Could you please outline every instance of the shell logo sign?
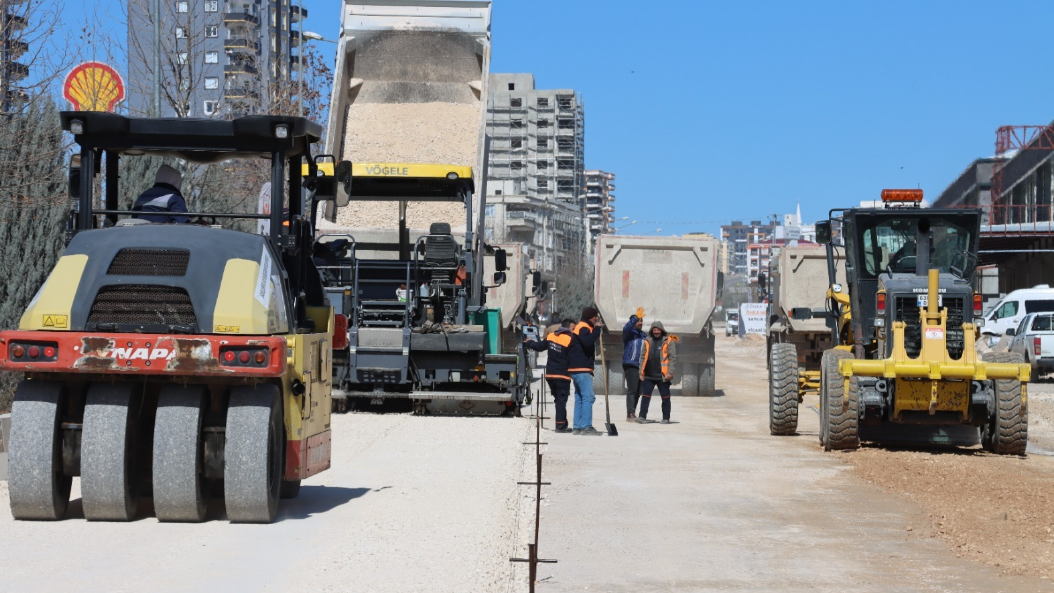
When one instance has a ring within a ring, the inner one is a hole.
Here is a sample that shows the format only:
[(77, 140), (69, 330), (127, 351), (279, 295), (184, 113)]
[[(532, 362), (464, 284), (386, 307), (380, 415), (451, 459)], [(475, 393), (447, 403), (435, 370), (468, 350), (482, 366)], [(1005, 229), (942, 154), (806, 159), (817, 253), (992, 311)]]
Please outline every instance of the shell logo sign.
[(63, 88), (64, 97), (72, 104), (74, 110), (81, 111), (95, 111), (112, 112), (125, 97), (125, 85), (119, 73), (109, 65), (99, 62), (89, 61), (76, 66), (67, 76)]

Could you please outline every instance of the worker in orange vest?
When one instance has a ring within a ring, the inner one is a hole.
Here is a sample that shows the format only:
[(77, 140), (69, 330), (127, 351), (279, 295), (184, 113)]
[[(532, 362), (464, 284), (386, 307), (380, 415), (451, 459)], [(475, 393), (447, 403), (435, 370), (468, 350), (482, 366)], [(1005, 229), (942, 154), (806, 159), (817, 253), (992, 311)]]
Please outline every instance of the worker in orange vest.
[(676, 361), (676, 345), (678, 338), (667, 333), (662, 323), (656, 319), (651, 325), (648, 338), (644, 343), (641, 353), (640, 363), (641, 393), (640, 411), (636, 423), (647, 423), (647, 415), (653, 390), (657, 387), (662, 400), (662, 424), (669, 424), (671, 411), (670, 390), (674, 377), (674, 368)]

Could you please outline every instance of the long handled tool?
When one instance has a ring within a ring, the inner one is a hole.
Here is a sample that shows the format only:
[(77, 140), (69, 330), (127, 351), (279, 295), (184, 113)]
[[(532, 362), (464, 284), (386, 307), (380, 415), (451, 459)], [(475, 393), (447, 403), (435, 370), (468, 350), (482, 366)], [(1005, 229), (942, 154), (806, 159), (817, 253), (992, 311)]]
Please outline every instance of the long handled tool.
[(616, 426), (611, 423), (609, 399), (609, 393), (608, 376), (606, 362), (606, 357), (604, 353), (603, 342), (603, 335), (598, 340), (600, 347), (600, 351), (602, 363), (602, 370), (604, 374), (605, 397), (606, 419), (605, 427), (607, 431), (607, 436), (618, 436), (618, 432)]

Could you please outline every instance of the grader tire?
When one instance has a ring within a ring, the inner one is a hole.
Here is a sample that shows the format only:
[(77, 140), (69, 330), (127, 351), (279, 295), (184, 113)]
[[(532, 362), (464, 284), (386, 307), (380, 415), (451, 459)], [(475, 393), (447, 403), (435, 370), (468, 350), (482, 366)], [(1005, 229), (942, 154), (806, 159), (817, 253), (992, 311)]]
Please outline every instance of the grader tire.
[(153, 455), (153, 495), (156, 518), (162, 522), (201, 522), (206, 518), (207, 504), (207, 482), (204, 475), (204, 442), (202, 429), (207, 398), (207, 387), (199, 385), (168, 384), (163, 387), (160, 393), (155, 421)]
[(851, 378), (848, 398), (845, 397), (844, 380), (838, 370), (840, 361), (853, 357), (850, 353), (843, 350), (829, 350), (824, 353), (822, 361), (824, 369), (824, 387), (822, 395), (826, 404), (826, 414), (821, 413), (821, 422), (826, 425), (824, 447), (826, 451), (858, 449), (860, 443), (858, 431), (858, 381), (856, 377)]
[(797, 350), (793, 344), (777, 343), (772, 346), (768, 359), (769, 373), (769, 394), (770, 434), (775, 435), (794, 435), (797, 429), (798, 419), (798, 371)]
[[(1028, 439), (1028, 414), (1027, 403), (1022, 395), (1022, 386), (1019, 380), (995, 380), (996, 413), (989, 422), (983, 435), (982, 443), (987, 450), (1000, 455), (1025, 455)], [(1025, 362), (1021, 354), (1008, 352), (989, 352), (984, 357), (985, 362), (1020, 364)]]
[(63, 518), (69, 502), (72, 478), (63, 474), (60, 422), (66, 399), (65, 385), (57, 382), (23, 380), (17, 387), (13, 404), (10, 441), (9, 492), (12, 517), (21, 520), (58, 520)]
[(137, 454), (137, 410), (136, 394), (142, 387), (133, 383), (96, 383), (89, 386), (85, 402), (81, 456), (81, 482), (83, 513), (87, 520), (118, 521), (130, 521), (135, 518), (139, 499), (139, 478)]
[(224, 491), (226, 511), (229, 521), (237, 523), (272, 523), (276, 517), (278, 501), (280, 497), (284, 460), (285, 439), (280, 392), (276, 385), (264, 384), (256, 387), (242, 386), (231, 389), (227, 418), (224, 478)]

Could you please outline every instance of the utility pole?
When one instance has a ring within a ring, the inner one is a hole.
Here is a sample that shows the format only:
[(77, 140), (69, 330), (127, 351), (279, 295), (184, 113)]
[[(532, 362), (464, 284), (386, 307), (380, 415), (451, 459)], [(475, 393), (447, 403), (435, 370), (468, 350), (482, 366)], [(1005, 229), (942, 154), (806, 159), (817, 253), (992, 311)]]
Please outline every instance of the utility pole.
[(303, 32), (303, 24), (304, 16), (302, 8), (302, 0), (297, 0), (299, 13), (298, 24), (298, 33), (299, 37), (298, 56), (299, 59), (298, 76), (297, 111), (296, 116), (301, 117), (304, 115), (303, 110), (303, 103), (304, 83), (303, 79), (304, 73), (304, 57), (303, 55), (306, 45)]
[(161, 117), (161, 61), (160, 57), (161, 35), (161, 23), (160, 0), (153, 0), (152, 12), (153, 30), (153, 112), (152, 117)]

